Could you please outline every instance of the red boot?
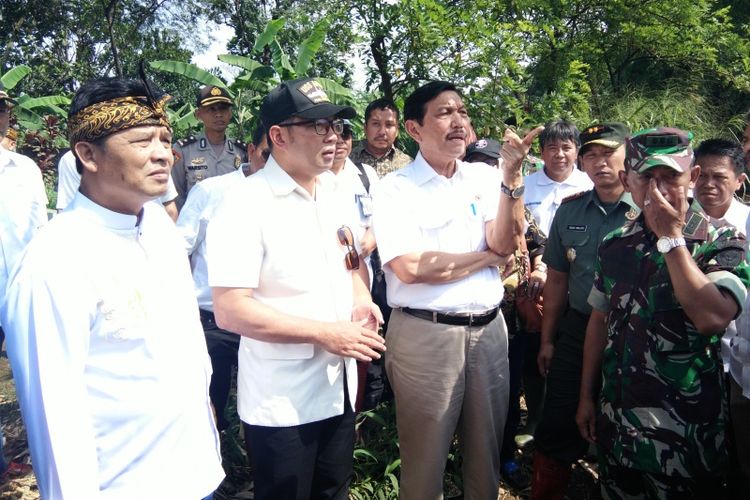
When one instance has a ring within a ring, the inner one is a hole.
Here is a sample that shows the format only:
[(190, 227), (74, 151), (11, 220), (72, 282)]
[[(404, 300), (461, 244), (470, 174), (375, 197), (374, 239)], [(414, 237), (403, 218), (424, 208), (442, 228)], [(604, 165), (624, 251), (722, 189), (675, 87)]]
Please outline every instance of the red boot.
[(571, 465), (545, 455), (537, 450), (534, 454), (532, 481), (530, 500), (564, 500), (566, 490), (571, 474)]

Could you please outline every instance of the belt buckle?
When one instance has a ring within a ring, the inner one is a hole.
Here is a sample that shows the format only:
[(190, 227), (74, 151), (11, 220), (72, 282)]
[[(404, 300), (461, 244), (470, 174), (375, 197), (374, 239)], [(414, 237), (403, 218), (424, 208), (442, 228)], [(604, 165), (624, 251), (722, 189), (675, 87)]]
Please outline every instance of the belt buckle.
[(474, 313), (469, 313), (468, 320), (468, 325), (469, 327), (473, 326), (474, 323), (475, 315)]

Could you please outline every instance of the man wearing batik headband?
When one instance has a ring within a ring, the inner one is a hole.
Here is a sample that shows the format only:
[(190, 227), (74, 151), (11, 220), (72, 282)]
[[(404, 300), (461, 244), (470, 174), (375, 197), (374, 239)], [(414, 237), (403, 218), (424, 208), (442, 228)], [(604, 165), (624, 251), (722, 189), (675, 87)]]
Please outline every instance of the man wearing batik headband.
[(608, 498), (709, 498), (721, 490), (727, 463), (724, 429), (728, 411), (718, 339), (732, 319), (741, 313), (750, 280), (746, 240), (734, 226), (709, 218), (697, 203), (688, 201), (687, 193), (699, 176), (700, 168), (694, 162), (690, 141), (692, 134), (671, 127), (640, 131), (627, 139), (626, 170), (619, 175), (642, 212), (640, 216), (607, 236), (600, 246), (593, 285), (588, 300), (593, 309), (586, 334), (579, 408), (576, 419), (581, 434), (599, 448), (602, 497)]
[(80, 189), (70, 205), (33, 239), (10, 281), (1, 320), (8, 331), (8, 349), (39, 487), (42, 498), (142, 498), (202, 498), (211, 495), (223, 478), (216, 430), (207, 394), (211, 372), (188, 266), (176, 229), (162, 208), (151, 201), (164, 193), (173, 159), (170, 127), (163, 107), (165, 100), (143, 80), (101, 79), (86, 83), (74, 96), (68, 121), (71, 146), (83, 171)]

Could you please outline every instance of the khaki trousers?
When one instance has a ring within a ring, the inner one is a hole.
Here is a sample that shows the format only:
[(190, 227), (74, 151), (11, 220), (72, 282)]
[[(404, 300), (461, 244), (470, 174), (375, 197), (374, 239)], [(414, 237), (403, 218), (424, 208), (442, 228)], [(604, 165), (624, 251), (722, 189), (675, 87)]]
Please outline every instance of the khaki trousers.
[(507, 331), (502, 315), (484, 327), (450, 326), (419, 319), (394, 309), (388, 325), (386, 367), (395, 397), (401, 460), (400, 498), (407, 500), (434, 500), (443, 498), (443, 476), (449, 450), (454, 434), (458, 432), (463, 458), (464, 500), (497, 500), (500, 479), (500, 452), (508, 406), (509, 390), (508, 382)]

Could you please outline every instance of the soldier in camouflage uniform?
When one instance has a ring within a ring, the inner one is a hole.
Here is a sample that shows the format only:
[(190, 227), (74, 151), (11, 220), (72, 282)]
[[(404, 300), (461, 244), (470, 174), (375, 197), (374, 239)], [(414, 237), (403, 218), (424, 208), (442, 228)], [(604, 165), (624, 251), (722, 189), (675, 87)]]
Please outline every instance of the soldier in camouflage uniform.
[[(709, 218), (695, 201), (689, 206), (686, 193), (700, 175), (689, 144), (692, 135), (673, 128), (660, 128), (640, 132), (627, 139), (626, 173), (620, 176), (642, 213), (636, 220), (609, 234), (601, 245), (589, 302), (593, 308), (586, 335), (580, 401), (576, 420), (583, 437), (598, 445), (602, 496), (606, 498), (705, 498), (721, 491), (727, 458), (724, 434), (727, 409), (718, 339), (732, 319), (741, 312), (750, 278), (746, 241), (736, 228)], [(599, 372), (603, 378), (598, 411), (595, 407)]]
[(412, 158), (398, 149), (394, 145), (399, 133), (399, 111), (391, 99), (381, 98), (369, 103), (365, 111), (365, 138), (354, 146), (349, 158), (358, 166), (366, 164), (374, 168), (379, 177), (383, 176), (392, 171), (402, 168), (411, 162)]
[(199, 93), (195, 115), (204, 125), (204, 132), (178, 141), (173, 146), (175, 160), (172, 172), (172, 177), (178, 192), (177, 204), (180, 209), (185, 201), (188, 193), (195, 184), (206, 178), (224, 174), (235, 170), (243, 163), (247, 161), (246, 145), (240, 141), (226, 137), (225, 133), (232, 116), (232, 100), (226, 89), (215, 86), (204, 86)]

